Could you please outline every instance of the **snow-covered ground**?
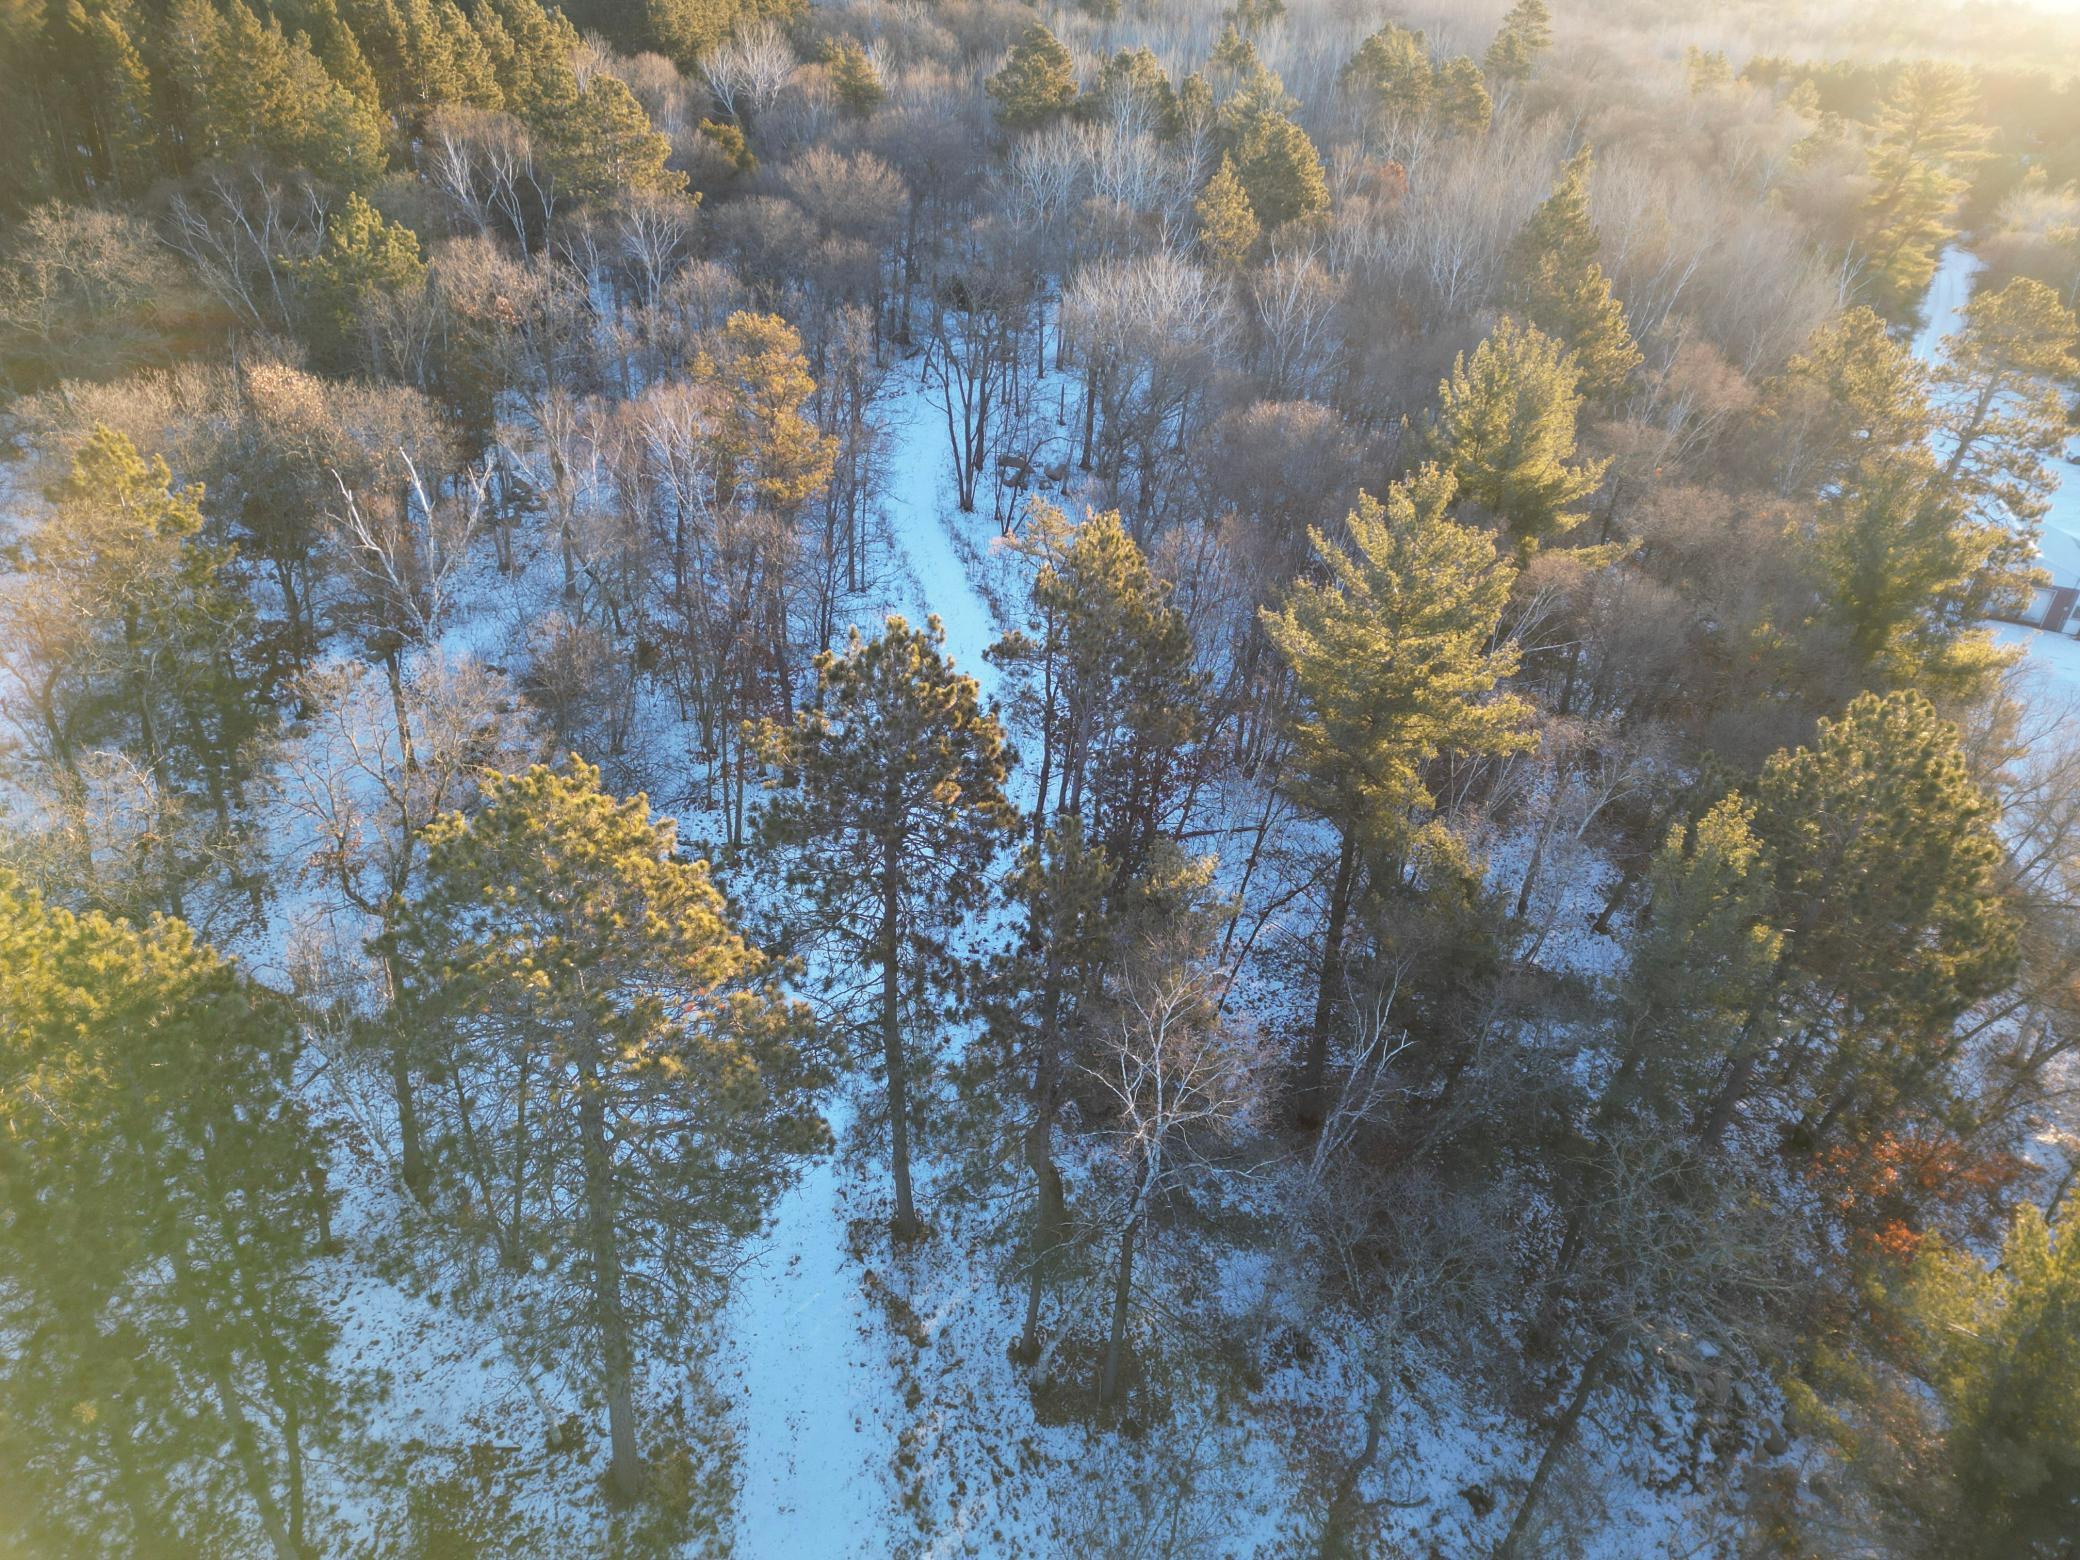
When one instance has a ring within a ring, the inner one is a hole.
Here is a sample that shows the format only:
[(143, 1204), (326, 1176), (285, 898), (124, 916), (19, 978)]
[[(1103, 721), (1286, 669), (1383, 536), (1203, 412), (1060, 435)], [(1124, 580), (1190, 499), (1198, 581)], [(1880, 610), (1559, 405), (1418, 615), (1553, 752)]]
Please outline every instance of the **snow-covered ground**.
[[(720, 1545), (751, 1560), (884, 1555), (1082, 1555), (1166, 1525), (1198, 1536), (1190, 1553), (1263, 1554), (1299, 1532), (1295, 1492), (1356, 1450), (1373, 1381), (1365, 1367), (1368, 1328), (1311, 1292), (1273, 1197), (1241, 1202), (1216, 1236), (1155, 1231), (1143, 1270), (1168, 1305), (1164, 1349), (1178, 1356), (1166, 1423), (1139, 1434), (1095, 1428), (1037, 1399), (1005, 1348), (1019, 1327), (1018, 1298), (1000, 1268), (1000, 1212), (964, 1200), (955, 1165), (920, 1159), (920, 1197), (933, 1238), (899, 1253), (886, 1236), (886, 1172), (877, 1135), (854, 1131), (872, 1081), (851, 1079), (828, 1105), (840, 1149), (810, 1164), (783, 1197), (705, 1335), (699, 1371), (726, 1407), (736, 1501)], [(344, 1319), (340, 1361), (382, 1384), (372, 1430), (387, 1443), (431, 1447), (500, 1445), (542, 1552), (597, 1553), (606, 1535), (596, 1482), (604, 1447), (548, 1452), (547, 1425), (590, 1408), (584, 1381), (520, 1357), (484, 1305), (464, 1306), (434, 1272), (414, 1273), (398, 1231), (407, 1209), (374, 1143), (339, 1112), (342, 1255), (322, 1274)], [(911, 362), (897, 362), (878, 412), (888, 437), (885, 512), (898, 566), (887, 604), (917, 622), (936, 614), (951, 658), (995, 700), (1004, 690), (984, 651), (1003, 629), (988, 599), (1003, 583), (990, 517), (954, 511), (945, 414)], [(1411, 1552), (1475, 1554), (1493, 1545), (1537, 1450), (1535, 1433), (1500, 1404), (1470, 1397), (1447, 1362), (1411, 1350), (1379, 1471), (1398, 1508), (1385, 1519)], [(1579, 1454), (1605, 1510), (1593, 1556), (1710, 1552), (1688, 1521), (1699, 1500), (1674, 1477), (1673, 1431), (1658, 1449), (1589, 1429)], [(1551, 972), (1593, 979), (1611, 974), (1615, 943), (1585, 931), (1604, 885), (1593, 853), (1556, 841), (1530, 902), (1532, 924), (1550, 928), (1536, 956)], [(540, 603), (539, 579), (506, 580), (487, 568), (465, 582), (442, 642), (448, 652), (507, 661)], [(2080, 709), (2080, 640), (2002, 625), (1999, 637), (2026, 649), (2025, 686)], [(1939, 269), (1916, 350), (1926, 358), (1958, 323), (1978, 262), (1954, 249)], [(1492, 881), (1512, 893), (1524, 876), (1528, 840), (1488, 841)], [(713, 821), (670, 800), (692, 786), (677, 772), (658, 775), (654, 793), (691, 839)], [(1072, 1306), (1095, 1318), (1100, 1300), (1074, 1287), (1048, 1301), (1050, 1331)], [(2080, 473), (2061, 491), (2059, 513), (2080, 529)], [(670, 1393), (671, 1362), (652, 1361), (652, 1396)], [(278, 979), (284, 958), (272, 943), (251, 960)], [(862, 631), (879, 628), (879, 602), (862, 607)]]
[[(1931, 365), (1939, 358), (1944, 339), (1961, 327), (1975, 280), (1985, 268), (1983, 260), (1960, 244), (1945, 251), (1923, 303), (1923, 322), (1913, 341), (1914, 356)], [(2047, 463), (2058, 482), (2040, 526), (2040, 559), (2053, 576), (2054, 585), (2080, 586), (2080, 461), (2064, 457)], [(2069, 440), (2065, 452), (2070, 456), (2074, 446)]]
[[(902, 1406), (890, 1362), (888, 1321), (866, 1291), (868, 1264), (853, 1254), (848, 1228), (859, 1161), (838, 1153), (815, 1163), (777, 1205), (770, 1238), (736, 1283), (726, 1317), (735, 1352), (729, 1371), (743, 1421), (737, 1547), (746, 1558), (877, 1553), (894, 1515), (891, 1472)], [(939, 413), (915, 386), (914, 374), (899, 364), (894, 375), (904, 390), (887, 417), (892, 448), (886, 505), (908, 583), (903, 611), (916, 622), (937, 613), (946, 633), (946, 651), (961, 669), (982, 681), (987, 702), (996, 672), (982, 657), (997, 631), (987, 607), (974, 588), (941, 516), (949, 453)], [(841, 1104), (831, 1124), (842, 1135), (853, 1113)]]
[[(920, 1164), (921, 1195), (934, 1238), (904, 1253), (890, 1250), (879, 1142), (856, 1142), (813, 1167), (779, 1203), (769, 1239), (738, 1279), (723, 1320), (727, 1365), (717, 1368), (741, 1419), (736, 1552), (751, 1557), (880, 1555), (1048, 1555), (1092, 1552), (1100, 1540), (1131, 1546), (1133, 1528), (1171, 1522), (1200, 1536), (1193, 1553), (1259, 1555), (1295, 1532), (1292, 1502), (1307, 1458), (1355, 1452), (1371, 1382), (1361, 1363), (1365, 1330), (1294, 1289), (1288, 1225), (1268, 1219), (1210, 1249), (1181, 1234), (1153, 1241), (1147, 1272), (1187, 1304), (1196, 1335), (1173, 1339), (1183, 1365), (1168, 1427), (1139, 1438), (1044, 1417), (1005, 1348), (1018, 1329), (1017, 1297), (1000, 1272), (987, 1217), (959, 1202), (944, 1165)], [(885, 413), (891, 444), (887, 515), (909, 582), (898, 609), (942, 619), (948, 654), (996, 698), (999, 678), (981, 652), (1002, 632), (973, 571), (994, 574), (989, 519), (953, 510), (944, 414), (909, 365), (897, 364)], [(1397, 1531), (1446, 1555), (1491, 1544), (1508, 1512), (1508, 1481), (1526, 1474), (1534, 1454), (1522, 1428), (1497, 1406), (1469, 1402), (1417, 1358), (1388, 1432)], [(1643, 1483), (1666, 1470), (1627, 1465), (1638, 1449), (1589, 1441), (1610, 1510), (1609, 1556), (1661, 1552), (1682, 1533), (1687, 1500)], [(1231, 1339), (1274, 1365), (1249, 1389), (1204, 1369), (1204, 1357)], [(1574, 948), (1563, 931), (1547, 951), (1561, 966), (1600, 964), (1607, 951)], [(1063, 1307), (1099, 1305), (1088, 1292), (1049, 1299), (1050, 1330)], [(1568, 904), (1570, 928), (1591, 901)], [(1574, 863), (1551, 862), (1556, 884)]]
[(2080, 718), (2080, 639), (2067, 634), (2054, 634), (2021, 625), (1995, 624), (1995, 640), (2004, 645), (2021, 647), (2025, 657), (2016, 674), (2016, 687), (2033, 701), (2068, 707), (2075, 716)]

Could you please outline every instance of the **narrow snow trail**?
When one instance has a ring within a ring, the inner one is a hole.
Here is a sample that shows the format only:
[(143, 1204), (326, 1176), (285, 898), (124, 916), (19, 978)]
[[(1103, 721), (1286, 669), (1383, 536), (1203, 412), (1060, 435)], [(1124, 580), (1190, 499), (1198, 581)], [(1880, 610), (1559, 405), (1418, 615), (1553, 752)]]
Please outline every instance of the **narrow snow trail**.
[(871, 1344), (873, 1320), (847, 1248), (841, 1166), (835, 1156), (825, 1156), (780, 1201), (768, 1246), (736, 1282), (729, 1309), (741, 1361), (737, 1389), (744, 1424), (736, 1552), (749, 1558), (869, 1553), (867, 1537), (883, 1528), (892, 1434), (884, 1412), (885, 1374)]
[(1912, 346), (1913, 356), (1932, 366), (1939, 355), (1942, 341), (1961, 327), (1965, 308), (1969, 301), (1975, 279), (1986, 263), (1963, 246), (1953, 246), (1943, 252), (1922, 303), (1923, 324), (1916, 334)]
[[(727, 1313), (735, 1376), (721, 1382), (739, 1401), (743, 1436), (735, 1552), (751, 1560), (801, 1560), (886, 1553), (893, 1528), (891, 1466), (902, 1408), (884, 1340), (887, 1324), (863, 1290), (863, 1266), (849, 1254), (846, 1166), (834, 1154), (817, 1161), (778, 1203), (768, 1243), (734, 1285)], [(899, 607), (915, 623), (936, 612), (945, 630), (947, 653), (982, 684), (985, 703), (995, 692), (995, 672), (981, 653), (995, 637), (993, 620), (940, 516), (949, 458), (942, 411), (917, 384), (913, 368), (899, 363), (893, 374), (903, 392), (885, 412), (891, 443), (887, 507), (893, 534), (913, 583), (901, 591)], [(850, 1103), (841, 1099), (828, 1112), (841, 1138), (852, 1118)], [(862, 632), (878, 632), (878, 622), (861, 622)]]
[(936, 612), (946, 635), (945, 649), (960, 671), (977, 679), (985, 704), (997, 694), (997, 669), (985, 660), (983, 652), (998, 636), (991, 610), (975, 587), (947, 525), (961, 523), (961, 516), (945, 517), (950, 455), (943, 409), (917, 381), (908, 365), (899, 365), (895, 374), (905, 393), (889, 407), (887, 424), (892, 443), (888, 505), (894, 536), (914, 578), (915, 620)]

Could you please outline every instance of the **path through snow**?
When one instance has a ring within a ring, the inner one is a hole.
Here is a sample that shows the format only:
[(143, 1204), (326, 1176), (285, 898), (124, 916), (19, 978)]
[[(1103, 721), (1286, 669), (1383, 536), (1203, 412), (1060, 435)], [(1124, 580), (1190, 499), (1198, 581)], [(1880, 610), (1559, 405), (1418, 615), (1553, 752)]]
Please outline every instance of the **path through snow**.
[[(743, 1432), (736, 1551), (750, 1560), (853, 1555), (885, 1549), (893, 1528), (891, 1467), (901, 1406), (882, 1340), (886, 1325), (862, 1288), (863, 1268), (850, 1254), (846, 1164), (838, 1153), (817, 1160), (778, 1205), (767, 1246), (736, 1281), (728, 1311)], [(917, 384), (911, 366), (900, 363), (892, 373), (903, 393), (887, 407), (891, 454), (887, 513), (911, 583), (902, 592), (902, 608), (916, 623), (936, 611), (945, 630), (947, 651), (962, 671), (979, 678), (986, 702), (995, 692), (994, 670), (981, 653), (997, 635), (989, 608), (975, 589), (942, 515), (948, 449), (942, 411)], [(850, 1105), (840, 1100), (830, 1112), (841, 1138), (851, 1119)]]

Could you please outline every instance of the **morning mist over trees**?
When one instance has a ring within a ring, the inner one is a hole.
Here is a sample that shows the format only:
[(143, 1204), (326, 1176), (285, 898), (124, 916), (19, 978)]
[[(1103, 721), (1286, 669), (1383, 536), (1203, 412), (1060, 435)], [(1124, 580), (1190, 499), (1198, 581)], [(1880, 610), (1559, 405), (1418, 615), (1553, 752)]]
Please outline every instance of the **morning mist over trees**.
[(1073, 0), (0, 0), (0, 1556), (37, 1560), (1117, 1557), (1121, 1560), (2076, 1560), (2080, 1516), (2080, 7), (2069, 0)]

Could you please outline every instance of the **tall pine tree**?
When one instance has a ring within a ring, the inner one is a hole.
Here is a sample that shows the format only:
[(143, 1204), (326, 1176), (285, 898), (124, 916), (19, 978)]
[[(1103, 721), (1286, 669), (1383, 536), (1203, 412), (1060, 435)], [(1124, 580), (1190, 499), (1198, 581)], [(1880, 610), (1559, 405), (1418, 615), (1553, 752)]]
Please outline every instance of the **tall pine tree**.
[(1643, 360), (1624, 313), (1598, 260), (1598, 240), (1588, 212), (1588, 181), (1593, 168), (1593, 152), (1586, 144), (1566, 164), (1552, 193), (1515, 237), (1505, 260), (1505, 298), (1523, 318), (1570, 349), (1576, 361), (1584, 395), (1601, 401), (1615, 399)]
[(1967, 305), (1961, 330), (1946, 339), (1934, 373), (1945, 478), (1956, 486), (1976, 518), (2001, 524), (2025, 541), (2048, 510), (2059, 480), (2048, 464), (2062, 459), (2069, 429), (2062, 386), (2080, 382), (2080, 320), (2052, 288), (2025, 276), (1994, 292), (1976, 294)]
[(1880, 106), (1867, 153), (1869, 189), (1860, 216), (1856, 255), (1863, 267), (1874, 303), (1895, 317), (1921, 296), (1934, 272), (1937, 253), (1954, 233), (1955, 209), (1968, 184), (1964, 174), (1979, 159), (1987, 131), (1978, 121), (1978, 91), (1970, 74), (1962, 65), (1918, 60), (1902, 67), (1894, 86)]
[(1550, 13), (1543, 0), (1515, 0), (1486, 54), (1484, 65), (1488, 79), (1499, 86), (1513, 85), (1526, 80), (1551, 46)]
[(986, 90), (997, 106), (998, 121), (1011, 131), (1034, 129), (1055, 119), (1073, 106), (1078, 96), (1073, 61), (1066, 48), (1045, 26), (1037, 22), (1030, 25), (1011, 51), (1004, 66), (985, 83)]
[(811, 1032), (806, 1007), (781, 991), (776, 969), (736, 931), (704, 863), (678, 860), (673, 823), (651, 817), (646, 797), (616, 798), (601, 790), (599, 771), (572, 757), (567, 767), (488, 778), (474, 814), (447, 813), (428, 828), (423, 890), (395, 934), (408, 1014), (429, 1032), (453, 1101), (443, 1125), (442, 1186), (449, 1203), (471, 1227), (489, 1230), (508, 1264), (545, 1275), (551, 1300), (528, 1318), (550, 1344), (582, 1340), (597, 1368), (609, 1419), (610, 1491), (627, 1501), (644, 1487), (637, 1419), (644, 1355), (678, 1337), (688, 1319), (713, 1307), (739, 1240), (758, 1231), (796, 1156), (823, 1148), (828, 1134), (809, 1097), (821, 1078), (802, 1049)]
[(760, 841), (788, 853), (805, 929), (825, 935), (843, 959), (874, 974), (862, 1027), (878, 1033), (887, 1094), (896, 1238), (912, 1239), (922, 1232), (911, 1181), (912, 1048), (905, 1030), (923, 1023), (966, 978), (966, 962), (948, 938), (961, 916), (983, 902), (987, 867), (1018, 818), (1003, 790), (1012, 758), (995, 715), (981, 708), (976, 681), (955, 671), (942, 654), (943, 632), (934, 618), (922, 631), (891, 615), (881, 636), (868, 642), (855, 629), (844, 654), (819, 654), (817, 699), (786, 725), (769, 722), (758, 732), (759, 748), (782, 786), (759, 812)]
[(1505, 527), (1525, 555), (1575, 527), (1583, 516), (1575, 507), (1598, 488), (1609, 461), (1569, 464), (1576, 456), (1577, 421), (1582, 402), (1577, 361), (1559, 343), (1535, 327), (1504, 317), (1469, 358), (1461, 353), (1439, 391), (1439, 407), (1430, 436), (1436, 459), (1455, 477), (1460, 499), (1475, 504)]
[(97, 425), (54, 493), (54, 510), (25, 538), (24, 583), (11, 605), (7, 664), (20, 689), (25, 725), (34, 733), (33, 756), (68, 796), (78, 796), (92, 752), (111, 748), (129, 754), (149, 777), (153, 818), (138, 836), (135, 871), (157, 884), (142, 906), (181, 915), (194, 866), (187, 853), (196, 842), (179, 820), (190, 809), (206, 818), (215, 856), (247, 856), (218, 850), (243, 828), (242, 797), (254, 756), (253, 743), (272, 721), (254, 611), (231, 573), (232, 555), (204, 540), (200, 491), (176, 488), (164, 460), (144, 461), (126, 436)]
[(1527, 746), (1528, 706), (1496, 685), (1516, 671), (1517, 649), (1494, 638), (1516, 574), (1487, 535), (1448, 518), (1456, 487), (1448, 471), (1429, 465), (1391, 489), (1384, 504), (1366, 495), (1348, 521), (1349, 547), (1316, 530), (1311, 537), (1327, 579), (1297, 583), (1280, 609), (1263, 613), (1265, 631), (1292, 671), (1296, 697), (1290, 789), (1308, 810), (1332, 825), (1337, 837), (1313, 1018), (1298, 1081), (1302, 1109), (1314, 1110), (1326, 1077), (1330, 1037), (1343, 984), (1345, 931), (1362, 866), (1389, 879), (1402, 873), (1420, 850), (1453, 854), (1452, 843), (1435, 821), (1426, 772), (1440, 756), (1498, 754)]
[(1184, 618), (1113, 510), (1071, 527), (1059, 511), (1036, 500), (1026, 529), (1027, 546), (1041, 561), (1030, 590), (1035, 633), (1012, 635), (991, 650), (991, 657), (1028, 672), (1028, 700), (1039, 739), (1035, 840), (1047, 819), (1074, 815), (1124, 878), (1138, 874), (1164, 830), (1174, 827), (1187, 758), (1202, 728), (1204, 692)]
[(1703, 1116), (1707, 1135), (1716, 1138), (1759, 1085), (1764, 1056), (1778, 1056), (1767, 1075), (1781, 1105), (1803, 1115), (1806, 1135), (1821, 1138), (1847, 1113), (1882, 1127), (1897, 1109), (1940, 1097), (1954, 1053), (1953, 1023), (1967, 1008), (2011, 979), (2018, 954), (2018, 925), (2002, 894), (1997, 807), (1974, 779), (1956, 727), (1940, 718), (1924, 694), (1859, 695), (1836, 721), (1822, 721), (1813, 745), (1773, 755), (1754, 787), (1754, 833), (1772, 864), (1774, 908), (1768, 920), (1782, 932), (1782, 948), (1767, 991), (1733, 1049)]
[(308, 1279), (327, 1213), (320, 1143), (292, 1086), (302, 1041), (295, 1015), (170, 919), (142, 927), (53, 908), (0, 872), (0, 1268), (0, 1326), (20, 1344), (0, 1357), (0, 1543), (23, 1554), (266, 1554), (296, 1560), (330, 1546), (314, 1487), (316, 1459), (346, 1450), (352, 1411), (329, 1367), (335, 1331)]

